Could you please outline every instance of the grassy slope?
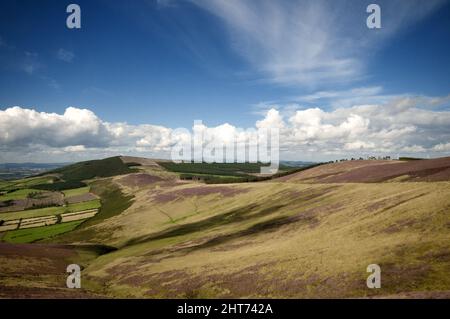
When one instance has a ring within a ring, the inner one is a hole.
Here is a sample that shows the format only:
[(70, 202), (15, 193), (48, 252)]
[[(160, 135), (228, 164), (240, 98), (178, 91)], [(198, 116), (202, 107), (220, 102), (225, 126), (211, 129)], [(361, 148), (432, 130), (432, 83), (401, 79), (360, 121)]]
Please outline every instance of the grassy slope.
[(136, 172), (121, 161), (120, 157), (111, 157), (106, 159), (81, 162), (67, 166), (45, 173), (46, 174), (57, 174), (61, 177), (62, 181), (58, 181), (50, 184), (43, 184), (35, 186), (36, 188), (48, 190), (64, 190), (83, 187), (87, 185), (83, 181), (89, 180), (98, 177), (108, 177)]
[[(137, 190), (125, 187), (119, 190), (120, 179), (96, 181), (91, 190), (100, 196), (103, 205), (99, 214), (73, 231), (57, 237), (51, 241), (67, 243), (82, 242), (100, 243), (120, 248), (90, 262), (83, 274), (84, 285), (93, 291), (115, 297), (353, 297), (397, 294), (409, 292), (438, 294), (450, 290), (449, 210), (450, 182), (416, 183), (328, 184), (307, 184), (299, 182), (280, 181), (220, 186), (170, 182), (144, 186)], [(368, 290), (365, 285), (367, 264), (378, 263), (382, 268), (382, 290)]]
[(65, 197), (69, 197), (81, 195), (88, 193), (90, 190), (90, 186), (86, 186), (86, 187), (77, 188), (75, 189), (71, 189), (63, 191)]
[(127, 165), (125, 165), (119, 157), (106, 158), (106, 159), (81, 162), (61, 168), (54, 170), (48, 173), (54, 173), (61, 174), (63, 179), (67, 181), (81, 181), (91, 179), (95, 177), (108, 177), (117, 175), (130, 173), (133, 172)]
[(108, 247), (94, 246), (88, 246), (84, 245), (80, 246), (71, 245), (69, 246), (41, 244), (36, 243), (32, 244), (12, 244), (0, 243), (0, 284), (0, 298), (45, 298), (49, 299), (62, 298), (91, 298), (96, 296), (91, 294), (84, 289), (83, 284), (81, 289), (66, 289), (66, 282), (67, 276), (66, 269), (67, 265), (74, 263), (78, 264), (83, 268), (87, 266), (91, 261), (100, 255), (108, 251)]
[[(181, 196), (179, 200), (165, 202), (148, 196), (148, 189), (136, 193), (136, 203), (124, 213), (99, 223), (93, 236), (100, 242), (122, 248), (117, 251), (100, 257), (86, 269), (85, 274), (95, 288), (99, 283), (107, 284), (110, 290), (101, 292), (124, 297), (139, 296), (152, 297), (357, 297), (377, 294), (386, 295), (408, 291), (437, 291), (450, 290), (448, 243), (450, 239), (448, 210), (449, 204), (445, 198), (450, 198), (450, 183), (413, 183), (316, 185), (282, 182), (228, 185), (243, 192), (234, 196), (224, 196), (214, 193), (196, 196)], [(365, 288), (366, 266), (377, 262), (383, 270), (383, 289), (375, 291)], [(218, 186), (194, 185), (190, 184), (154, 190), (154, 192), (171, 193), (194, 187), (205, 188)], [(113, 227), (115, 236), (106, 235)]]

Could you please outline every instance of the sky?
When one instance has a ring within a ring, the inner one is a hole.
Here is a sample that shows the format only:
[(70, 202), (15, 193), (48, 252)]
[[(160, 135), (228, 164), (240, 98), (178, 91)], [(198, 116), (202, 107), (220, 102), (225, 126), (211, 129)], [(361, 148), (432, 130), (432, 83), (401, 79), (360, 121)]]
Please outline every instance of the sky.
[[(0, 2), (0, 162), (64, 162), (127, 154), (151, 157), (167, 157), (173, 145), (176, 129), (201, 130), (225, 137), (239, 130), (277, 127), (280, 131), (281, 159), (319, 161), (372, 155), (435, 157), (450, 156), (450, 0), (392, 0), (388, 1), (320, 0), (150, 0), (118, 1), (9, 0)], [(66, 8), (72, 2), (81, 7), (81, 29), (68, 29)], [(366, 8), (372, 2), (381, 7), (381, 29), (368, 29)], [(203, 124), (195, 126), (194, 120), (201, 120)]]

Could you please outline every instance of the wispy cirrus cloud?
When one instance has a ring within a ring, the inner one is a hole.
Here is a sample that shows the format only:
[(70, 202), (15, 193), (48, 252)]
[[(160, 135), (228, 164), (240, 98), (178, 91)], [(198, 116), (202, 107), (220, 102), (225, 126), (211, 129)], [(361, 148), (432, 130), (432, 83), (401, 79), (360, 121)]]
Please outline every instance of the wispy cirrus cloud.
[(61, 48), (57, 51), (56, 55), (58, 59), (64, 62), (71, 63), (75, 57), (75, 54), (72, 52), (68, 50)]
[(31, 52), (25, 51), (24, 54), (24, 58), (21, 66), (23, 71), (28, 74), (31, 75), (35, 74), (35, 73), (43, 67), (43, 64), (39, 61), (37, 52)]
[(252, 0), (247, 1), (233, 0), (191, 0), (194, 4), (220, 18), (227, 27), (231, 37), (230, 41), (234, 49), (252, 65), (266, 79), (275, 83), (313, 87), (323, 83), (350, 82), (363, 77), (370, 54), (382, 45), (385, 40), (412, 23), (426, 16), (440, 5), (444, 0), (421, 1), (417, 0), (404, 1), (398, 0), (385, 1), (377, 1), (383, 8), (383, 28), (379, 30), (369, 30), (366, 26), (366, 8), (370, 1), (357, 1), (341, 0), (332, 2), (321, 0), (290, 1)]

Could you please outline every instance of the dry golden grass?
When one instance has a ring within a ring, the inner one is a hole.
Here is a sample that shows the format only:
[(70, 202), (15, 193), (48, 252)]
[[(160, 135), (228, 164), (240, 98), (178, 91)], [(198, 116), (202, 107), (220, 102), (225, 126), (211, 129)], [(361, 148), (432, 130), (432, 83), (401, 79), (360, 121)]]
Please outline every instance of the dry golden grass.
[[(450, 253), (448, 246), (450, 239), (450, 182), (424, 183), (330, 184), (304, 184), (284, 182), (223, 185), (234, 190), (233, 195), (223, 195), (228, 191), (209, 193), (203, 189), (217, 187), (213, 185), (186, 184), (142, 190), (135, 193), (136, 201), (127, 211), (98, 225), (98, 229), (116, 229), (114, 236), (103, 243), (120, 247), (118, 251), (100, 257), (86, 269), (85, 274), (91, 282), (107, 284), (108, 290), (103, 292), (112, 296), (131, 297), (347, 297), (377, 296), (411, 292), (450, 291)], [(367, 289), (365, 282), (367, 277), (366, 266), (372, 263), (381, 264), (383, 273), (383, 288), (375, 291)], [(181, 194), (194, 187), (203, 195), (179, 196), (175, 199), (160, 194)]]
[[(146, 173), (162, 179), (136, 187), (122, 176), (113, 178), (111, 182), (119, 186), (125, 194), (134, 196), (133, 204), (121, 213), (99, 221), (83, 229), (57, 238), (59, 242), (102, 243), (119, 249), (91, 260), (82, 274), (84, 287), (95, 293), (112, 297), (187, 298), (243, 297), (266, 298), (335, 298), (409, 296), (414, 297), (444, 297), (450, 290), (450, 182), (407, 182), (391, 181), (384, 183), (305, 183), (298, 180), (240, 184), (208, 185), (192, 182), (180, 182), (162, 174), (159, 167), (146, 166)], [(373, 290), (366, 288), (367, 266), (374, 263), (379, 264), (382, 270), (382, 289)]]

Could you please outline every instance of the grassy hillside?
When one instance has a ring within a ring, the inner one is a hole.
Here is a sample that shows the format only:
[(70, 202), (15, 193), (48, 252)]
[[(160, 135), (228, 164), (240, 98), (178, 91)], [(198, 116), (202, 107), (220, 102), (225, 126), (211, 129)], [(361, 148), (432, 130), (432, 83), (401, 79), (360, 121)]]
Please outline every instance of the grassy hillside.
[(106, 159), (81, 162), (57, 169), (49, 172), (50, 173), (54, 173), (61, 174), (63, 179), (68, 181), (73, 180), (81, 181), (91, 179), (95, 177), (107, 177), (130, 173), (133, 172), (127, 165), (123, 163), (120, 157), (111, 157)]
[[(182, 298), (250, 297), (255, 298), (337, 298), (402, 296), (425, 297), (450, 296), (450, 213), (450, 178), (446, 177), (449, 158), (432, 161), (415, 161), (399, 163), (394, 161), (356, 161), (323, 165), (266, 182), (213, 185), (176, 180), (170, 175), (161, 174), (160, 167), (147, 167), (139, 173), (99, 180), (91, 184), (91, 191), (100, 197), (102, 207), (97, 215), (74, 229), (46, 240), (66, 247), (72, 244), (100, 244), (117, 249), (90, 259), (83, 272), (83, 287), (90, 293), (111, 297)], [(366, 287), (367, 266), (374, 263), (382, 268), (382, 289), (371, 290)], [(364, 182), (353, 182), (362, 176)]]
[[(448, 203), (442, 198), (450, 198), (450, 183), (415, 183), (310, 185), (282, 182), (230, 185), (228, 186), (202, 185), (181, 185), (157, 192), (145, 203), (141, 202), (130, 207), (127, 212), (98, 225), (94, 238), (101, 242), (112, 225), (122, 225), (115, 230), (115, 236), (102, 242), (121, 249), (96, 259), (86, 270), (85, 275), (92, 283), (101, 282), (108, 286), (106, 293), (112, 296), (131, 297), (352, 297), (395, 294), (405, 292), (433, 293), (450, 289), (448, 271), (450, 264), (448, 245), (450, 241)], [(372, 263), (378, 263), (383, 269), (383, 289), (374, 291), (365, 288), (366, 266)]]
[(340, 163), (336, 163), (320, 166), (284, 177), (279, 181), (284, 181), (306, 183), (369, 183), (392, 182), (429, 182), (450, 181), (450, 157), (442, 157), (444, 158), (408, 161), (377, 161), (367, 160), (349, 161)]
[(61, 179), (51, 184), (45, 184), (37, 185), (36, 188), (50, 190), (64, 190), (83, 187), (87, 185), (83, 181), (95, 178), (96, 177), (108, 177), (131, 173), (135, 171), (127, 165), (118, 157), (105, 158), (106, 159), (81, 162), (47, 172), (46, 174), (58, 174)]
[(45, 298), (49, 299), (62, 298), (91, 298), (99, 296), (86, 291), (83, 287), (80, 289), (67, 289), (65, 285), (66, 279), (66, 266), (72, 263), (77, 263), (83, 268), (100, 255), (111, 250), (110, 248), (96, 245), (72, 245), (68, 246), (41, 244), (8, 244), (0, 243), (0, 268), (1, 272), (0, 281), (0, 298)]

